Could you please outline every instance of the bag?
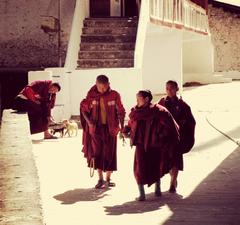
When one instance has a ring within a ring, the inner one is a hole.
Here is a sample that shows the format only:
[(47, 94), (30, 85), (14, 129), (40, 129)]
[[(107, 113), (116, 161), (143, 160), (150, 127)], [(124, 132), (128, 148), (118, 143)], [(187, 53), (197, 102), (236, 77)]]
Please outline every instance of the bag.
[(182, 154), (188, 153), (192, 148), (194, 146), (195, 140), (195, 120), (188, 120), (184, 126), (180, 127), (180, 142), (181, 150)]

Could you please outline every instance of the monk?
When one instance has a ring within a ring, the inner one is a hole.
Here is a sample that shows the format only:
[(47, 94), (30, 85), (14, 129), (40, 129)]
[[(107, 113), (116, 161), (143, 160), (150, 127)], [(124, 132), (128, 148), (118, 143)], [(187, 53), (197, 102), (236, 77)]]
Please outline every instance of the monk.
[(17, 110), (19, 112), (27, 112), (30, 123), (30, 130), (31, 134), (39, 133), (44, 131), (44, 139), (53, 139), (57, 138), (49, 133), (48, 128), (49, 124), (53, 122), (51, 114), (51, 109), (55, 106), (56, 93), (60, 91), (61, 89), (60, 85), (49, 80), (45, 80), (43, 81), (37, 81), (33, 82), (25, 87), (23, 89), (14, 100), (14, 105), (13, 109)]
[(183, 154), (189, 152), (193, 146), (195, 141), (194, 136), (196, 123), (192, 113), (189, 105), (180, 98), (177, 97), (177, 92), (179, 89), (177, 82), (170, 80), (166, 83), (166, 90), (167, 96), (159, 100), (159, 104), (167, 108), (172, 115), (179, 126), (180, 140), (179, 151), (179, 153), (174, 160), (174, 165), (170, 172), (171, 178), (170, 186), (169, 191), (171, 194), (176, 192), (178, 172), (183, 170)]
[[(96, 80), (96, 84), (90, 89), (85, 99), (80, 104), (80, 117), (83, 130), (83, 153), (87, 160), (88, 166), (98, 171), (98, 181), (95, 188), (99, 189), (104, 187), (115, 186), (114, 182), (110, 182), (112, 172), (117, 170), (117, 134), (123, 129), (124, 123), (125, 111), (119, 93), (111, 89), (110, 86), (108, 77), (104, 75), (99, 75)], [(103, 178), (103, 172), (106, 172), (106, 179)]]
[(130, 137), (131, 146), (136, 146), (134, 164), (134, 173), (136, 181), (138, 185), (140, 196), (136, 199), (139, 201), (145, 201), (145, 196), (144, 185), (146, 184), (150, 186), (155, 183), (155, 196), (161, 196), (160, 179), (164, 174), (169, 173), (172, 166), (172, 161), (176, 153), (178, 143), (178, 131), (173, 119), (167, 110), (159, 110), (158, 106), (151, 104), (152, 98), (151, 92), (142, 90), (137, 93), (137, 104), (131, 111), (129, 115), (130, 119), (127, 126), (126, 125), (122, 134), (126, 137)]

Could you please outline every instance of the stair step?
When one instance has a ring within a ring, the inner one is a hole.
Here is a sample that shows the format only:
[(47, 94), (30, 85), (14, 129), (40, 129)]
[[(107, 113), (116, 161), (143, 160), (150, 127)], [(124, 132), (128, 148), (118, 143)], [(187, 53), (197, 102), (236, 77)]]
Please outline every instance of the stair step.
[(78, 69), (85, 68), (124, 68), (133, 67), (134, 65), (134, 60), (132, 59), (79, 59), (78, 62)]
[(98, 34), (110, 35), (123, 34), (132, 35), (136, 35), (137, 31), (137, 28), (135, 27), (120, 27), (116, 28), (102, 27), (104, 28), (96, 27), (84, 27), (83, 30), (83, 34), (89, 34), (96, 35), (94, 34), (100, 35)]
[(134, 51), (80, 51), (79, 54), (79, 59), (113, 59), (133, 59), (134, 57)]
[(122, 20), (116, 19), (117, 20), (111, 19), (98, 19), (86, 20), (85, 18), (84, 23), (84, 27), (137, 27), (138, 23), (138, 21), (134, 19), (135, 20), (129, 19), (120, 19)]
[(124, 42), (126, 43), (81, 43), (80, 46), (80, 51), (111, 51), (128, 50), (134, 50), (135, 48), (135, 43), (130, 43)]
[(136, 40), (136, 36), (134, 35), (107, 35), (109, 36), (103, 35), (82, 35), (81, 38), (81, 42), (96, 42), (113, 43), (130, 42), (135, 42)]
[(113, 20), (133, 20), (138, 21), (138, 17), (134, 16), (135, 17), (89, 17), (84, 19), (86, 20), (90, 20), (88, 21), (95, 20), (108, 20), (106, 21)]

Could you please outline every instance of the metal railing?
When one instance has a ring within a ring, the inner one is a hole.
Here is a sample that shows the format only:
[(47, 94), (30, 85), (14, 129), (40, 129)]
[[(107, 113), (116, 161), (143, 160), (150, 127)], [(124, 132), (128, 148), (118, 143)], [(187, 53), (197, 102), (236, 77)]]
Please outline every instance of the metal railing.
[(150, 18), (164, 23), (170, 25), (179, 25), (188, 29), (201, 32), (207, 34), (209, 30), (208, 25), (208, 17), (205, 9), (194, 3), (189, 0), (150, 0)]

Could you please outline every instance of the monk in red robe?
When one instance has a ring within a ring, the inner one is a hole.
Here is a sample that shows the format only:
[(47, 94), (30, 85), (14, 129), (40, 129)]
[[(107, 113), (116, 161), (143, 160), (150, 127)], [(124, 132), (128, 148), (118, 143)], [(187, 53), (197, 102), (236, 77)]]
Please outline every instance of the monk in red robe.
[(166, 90), (167, 96), (163, 98), (159, 101), (159, 104), (167, 108), (172, 115), (179, 126), (180, 140), (179, 150), (179, 154), (175, 158), (173, 167), (170, 172), (171, 178), (170, 186), (169, 191), (171, 193), (176, 193), (177, 181), (178, 171), (183, 169), (183, 154), (189, 152), (193, 146), (195, 141), (194, 136), (196, 123), (191, 111), (191, 109), (188, 104), (181, 99), (177, 97), (177, 91), (179, 90), (177, 82), (170, 80), (166, 84)]
[[(117, 170), (117, 134), (123, 129), (125, 113), (125, 110), (122, 104), (119, 93), (110, 88), (108, 77), (104, 75), (99, 75), (96, 80), (96, 84), (90, 89), (85, 99), (80, 104), (80, 116), (83, 129), (83, 153), (87, 160), (89, 167), (95, 167), (92, 169), (97, 169), (99, 178), (98, 182), (94, 188), (101, 188), (107, 186), (114, 186), (115, 184), (110, 181), (111, 173)], [(106, 172), (106, 179), (104, 182), (103, 172)]]
[(36, 81), (26, 86), (19, 94), (15, 99), (14, 104), (14, 109), (20, 112), (27, 112), (29, 117), (30, 125), (30, 130), (31, 134), (39, 133), (40, 132), (44, 132), (44, 139), (52, 139), (57, 138), (50, 134), (48, 130), (48, 126), (52, 121), (51, 110), (54, 106), (56, 97), (56, 93), (62, 89), (58, 83), (53, 83), (49, 80), (45, 80), (43, 81)]
[(146, 184), (149, 186), (155, 183), (155, 196), (161, 196), (160, 179), (164, 174), (169, 173), (169, 171), (172, 167), (172, 161), (176, 153), (178, 143), (178, 131), (173, 119), (167, 110), (161, 110), (155, 105), (151, 104), (152, 96), (151, 91), (139, 91), (137, 95), (137, 106), (132, 109), (129, 115), (130, 119), (127, 126), (125, 126), (123, 133), (125, 137), (130, 136), (131, 146), (136, 146), (134, 164), (134, 174), (138, 185), (140, 196), (136, 199), (139, 201), (145, 201), (145, 196), (144, 185)]

